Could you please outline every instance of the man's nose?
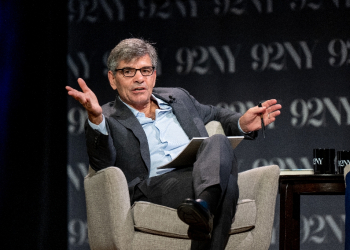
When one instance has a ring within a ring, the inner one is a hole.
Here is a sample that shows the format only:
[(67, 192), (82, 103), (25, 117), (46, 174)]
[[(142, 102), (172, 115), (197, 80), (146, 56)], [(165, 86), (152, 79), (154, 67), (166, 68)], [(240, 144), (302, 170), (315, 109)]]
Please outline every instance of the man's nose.
[(136, 69), (136, 72), (134, 77), (136, 78), (134, 79), (143, 79), (144, 77), (141, 72), (141, 69)]

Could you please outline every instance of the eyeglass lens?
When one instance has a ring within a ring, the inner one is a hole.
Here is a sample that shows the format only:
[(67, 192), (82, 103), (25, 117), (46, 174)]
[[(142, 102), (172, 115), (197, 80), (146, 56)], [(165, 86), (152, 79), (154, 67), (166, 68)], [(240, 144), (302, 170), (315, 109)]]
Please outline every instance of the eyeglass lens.
[(126, 68), (122, 69), (124, 76), (135, 76), (137, 70), (141, 70), (140, 71), (143, 76), (149, 76), (153, 74), (154, 68), (152, 67), (144, 67), (139, 69), (131, 68)]

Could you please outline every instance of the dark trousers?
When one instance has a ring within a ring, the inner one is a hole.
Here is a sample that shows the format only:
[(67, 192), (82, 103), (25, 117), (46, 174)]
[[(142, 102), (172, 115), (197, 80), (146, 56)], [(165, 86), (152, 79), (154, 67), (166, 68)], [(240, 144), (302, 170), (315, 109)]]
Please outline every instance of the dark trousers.
[(237, 182), (238, 174), (237, 163), (231, 146), (226, 136), (220, 135), (215, 135), (203, 141), (197, 153), (197, 159), (193, 166), (178, 169), (168, 173), (150, 178), (140, 183), (135, 190), (133, 202), (142, 200), (174, 208), (176, 208), (187, 198), (197, 199), (203, 190), (210, 186), (219, 185), (221, 188), (221, 195), (219, 205), (214, 217), (214, 226), (210, 242), (206, 242), (192, 241), (191, 249), (216, 249), (214, 250), (224, 249), (227, 243), (229, 230), (236, 211), (236, 206), (239, 196), (239, 192)]

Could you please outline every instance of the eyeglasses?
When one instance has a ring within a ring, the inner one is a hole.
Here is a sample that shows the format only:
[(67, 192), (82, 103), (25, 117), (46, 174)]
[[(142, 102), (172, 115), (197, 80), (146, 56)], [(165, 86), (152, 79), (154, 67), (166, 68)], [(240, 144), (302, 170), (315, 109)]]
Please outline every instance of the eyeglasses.
[(134, 77), (136, 74), (137, 70), (139, 70), (142, 75), (145, 76), (151, 76), (153, 74), (155, 67), (148, 66), (150, 67), (144, 67), (139, 69), (131, 68), (127, 67), (120, 69), (115, 69), (115, 71), (121, 70), (124, 76), (127, 77)]

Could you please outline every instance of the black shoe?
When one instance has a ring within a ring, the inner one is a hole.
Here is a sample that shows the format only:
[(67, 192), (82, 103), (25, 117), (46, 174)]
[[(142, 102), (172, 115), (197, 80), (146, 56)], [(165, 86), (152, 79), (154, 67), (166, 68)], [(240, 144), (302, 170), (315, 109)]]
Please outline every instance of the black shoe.
[(203, 200), (198, 199), (196, 200), (190, 199), (186, 199), (177, 209), (178, 217), (184, 222), (189, 225), (188, 234), (189, 238), (193, 240), (208, 240), (211, 238), (211, 234), (213, 226), (213, 216), (207, 207), (207, 203)]
[(211, 238), (211, 233), (206, 232), (197, 230), (197, 229), (191, 226), (189, 226), (188, 231), (188, 237), (193, 240), (198, 241), (209, 241)]

